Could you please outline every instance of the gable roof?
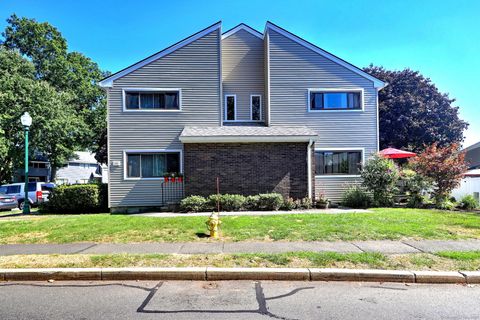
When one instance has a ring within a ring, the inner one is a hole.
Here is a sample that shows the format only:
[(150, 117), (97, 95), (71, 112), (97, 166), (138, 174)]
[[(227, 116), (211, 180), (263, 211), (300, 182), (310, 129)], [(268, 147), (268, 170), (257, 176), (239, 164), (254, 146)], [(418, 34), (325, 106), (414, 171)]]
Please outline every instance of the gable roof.
[(267, 30), (270, 29), (280, 34), (301, 45), (313, 51), (334, 62), (348, 69), (373, 82), (375, 87), (380, 89), (386, 86), (387, 83), (369, 74), (361, 69), (342, 59), (313, 44), (280, 27), (269, 21), (267, 21), (265, 28), (264, 34), (266, 34)]
[(216, 23), (186, 38), (156, 53), (136, 63), (113, 74), (101, 80), (98, 84), (102, 87), (112, 87), (113, 81), (126, 75), (150, 63), (175, 51), (206, 35), (216, 30), (221, 28), (221, 21)]
[(260, 32), (243, 23), (240, 23), (240, 24), (227, 31), (222, 34), (222, 40), (232, 35), (241, 30), (243, 30), (261, 39), (263, 39), (263, 34)]

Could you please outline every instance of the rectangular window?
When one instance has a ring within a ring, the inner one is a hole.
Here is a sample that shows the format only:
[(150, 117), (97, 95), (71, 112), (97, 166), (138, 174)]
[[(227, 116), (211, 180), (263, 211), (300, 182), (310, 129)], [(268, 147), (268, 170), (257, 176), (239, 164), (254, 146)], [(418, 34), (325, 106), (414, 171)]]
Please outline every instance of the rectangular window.
[(155, 178), (162, 177), (168, 173), (180, 173), (180, 153), (176, 152), (156, 152), (154, 153), (127, 153), (127, 172), (126, 176), (129, 178)]
[(236, 119), (236, 96), (234, 95), (226, 95), (225, 98), (225, 105), (226, 103), (225, 112), (225, 120), (230, 121), (235, 121)]
[(130, 110), (180, 110), (180, 103), (179, 98), (180, 92), (177, 90), (165, 91), (140, 91), (139, 92), (133, 91), (125, 91), (125, 109)]
[(310, 110), (362, 110), (362, 93), (358, 91), (347, 92), (310, 91)]
[(261, 119), (261, 96), (259, 95), (251, 95), (250, 98), (251, 116), (251, 120), (254, 121), (260, 121)]
[(361, 170), (362, 162), (362, 151), (315, 151), (315, 175), (359, 175)]

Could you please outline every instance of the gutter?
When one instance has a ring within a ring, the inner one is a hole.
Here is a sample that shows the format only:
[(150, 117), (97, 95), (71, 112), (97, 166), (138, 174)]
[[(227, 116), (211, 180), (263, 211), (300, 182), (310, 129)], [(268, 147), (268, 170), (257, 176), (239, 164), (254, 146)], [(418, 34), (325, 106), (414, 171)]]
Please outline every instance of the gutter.
[(312, 199), (312, 183), (311, 160), (311, 148), (314, 142), (314, 140), (312, 139), (310, 139), (307, 148), (307, 169), (308, 189), (308, 198), (311, 199)]

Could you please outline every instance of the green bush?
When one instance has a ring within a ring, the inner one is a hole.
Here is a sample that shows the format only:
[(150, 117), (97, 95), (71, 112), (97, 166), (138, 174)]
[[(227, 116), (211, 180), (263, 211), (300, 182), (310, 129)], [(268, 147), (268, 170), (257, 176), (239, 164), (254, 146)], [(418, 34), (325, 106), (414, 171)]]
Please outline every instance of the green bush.
[(213, 194), (208, 197), (206, 205), (209, 211), (217, 211), (217, 199), (220, 204), (220, 211), (239, 211), (243, 209), (246, 199), (243, 195), (233, 194), (223, 194), (219, 195)]
[(455, 208), (457, 204), (454, 202), (448, 199), (444, 199), (446, 200), (436, 202), (435, 205), (436, 208), (442, 210), (451, 210), (455, 209)]
[(312, 199), (311, 199), (307, 197), (301, 199), (301, 208), (304, 209), (311, 209), (313, 208), (313, 204)]
[(361, 172), (361, 176), (363, 180), (362, 184), (373, 194), (373, 204), (376, 206), (389, 206), (393, 205), (393, 197), (396, 191), (396, 182), (398, 181), (399, 175), (398, 169), (392, 160), (384, 158), (377, 154), (368, 160)]
[(107, 194), (106, 186), (97, 184), (80, 184), (78, 185), (62, 185), (57, 187), (52, 190), (49, 196), (49, 201), (41, 205), (39, 209), (41, 213), (71, 214), (82, 213), (91, 213), (106, 212), (106, 207), (108, 202), (106, 194)]
[(372, 198), (371, 196), (364, 187), (357, 185), (350, 185), (344, 192), (342, 196), (342, 202), (341, 200), (342, 205), (347, 207), (354, 208), (369, 208), (372, 204)]
[(258, 210), (259, 196), (257, 195), (253, 195), (255, 196), (247, 196), (245, 200), (244, 207), (245, 210), (252, 210), (250, 211)]
[(479, 205), (479, 204), (475, 198), (471, 195), (466, 195), (460, 200), (459, 207), (466, 210), (472, 210), (476, 209)]
[(258, 202), (257, 210), (275, 211), (282, 207), (284, 201), (282, 195), (277, 193), (268, 193), (266, 194), (259, 194), (258, 197), (259, 197)]
[(181, 200), (180, 205), (181, 210), (185, 212), (198, 212), (205, 211), (206, 204), (207, 200), (204, 197), (200, 196), (192, 195), (194, 196), (189, 196)]
[(297, 204), (293, 198), (289, 197), (284, 202), (282, 208), (284, 210), (289, 211), (293, 210), (297, 208)]

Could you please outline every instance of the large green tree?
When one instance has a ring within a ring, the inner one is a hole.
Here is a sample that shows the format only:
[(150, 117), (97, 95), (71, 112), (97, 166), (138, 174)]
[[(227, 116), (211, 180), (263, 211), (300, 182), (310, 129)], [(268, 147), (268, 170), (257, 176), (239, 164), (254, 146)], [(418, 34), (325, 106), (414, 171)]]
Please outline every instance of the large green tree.
[(45, 81), (58, 91), (66, 93), (68, 98), (68, 103), (72, 105), (77, 116), (81, 116), (86, 124), (84, 138), (79, 148), (91, 150), (97, 154), (97, 159), (106, 164), (106, 96), (104, 91), (97, 85), (98, 81), (105, 77), (108, 73), (101, 70), (98, 65), (89, 58), (78, 52), (68, 52), (67, 41), (55, 27), (46, 22), (38, 22), (34, 19), (22, 18), (13, 15), (7, 19), (8, 24), (3, 33), (3, 47), (17, 50), (24, 56), (30, 59), (34, 66), (36, 79)]
[(444, 146), (463, 141), (463, 131), (468, 127), (468, 123), (460, 119), (458, 107), (454, 105), (455, 100), (450, 98), (448, 94), (440, 92), (430, 79), (426, 78), (417, 71), (406, 69), (399, 71), (392, 71), (371, 65), (363, 70), (388, 83), (388, 86), (379, 91), (379, 117), (380, 145), (382, 149), (390, 146), (420, 152), (428, 145), (436, 143), (440, 146)]
[(0, 182), (5, 182), (11, 179), (13, 169), (22, 166), (24, 142), (23, 129), (19, 119), (25, 111), (29, 112), (34, 120), (30, 132), (30, 141), (31, 149), (40, 151), (49, 158), (53, 169), (57, 168), (66, 162), (79, 147), (89, 134), (84, 119), (75, 110), (70, 93), (63, 91), (59, 91), (46, 81), (37, 79), (34, 64), (22, 56), (15, 50), (11, 50), (0, 46), (0, 174)]

